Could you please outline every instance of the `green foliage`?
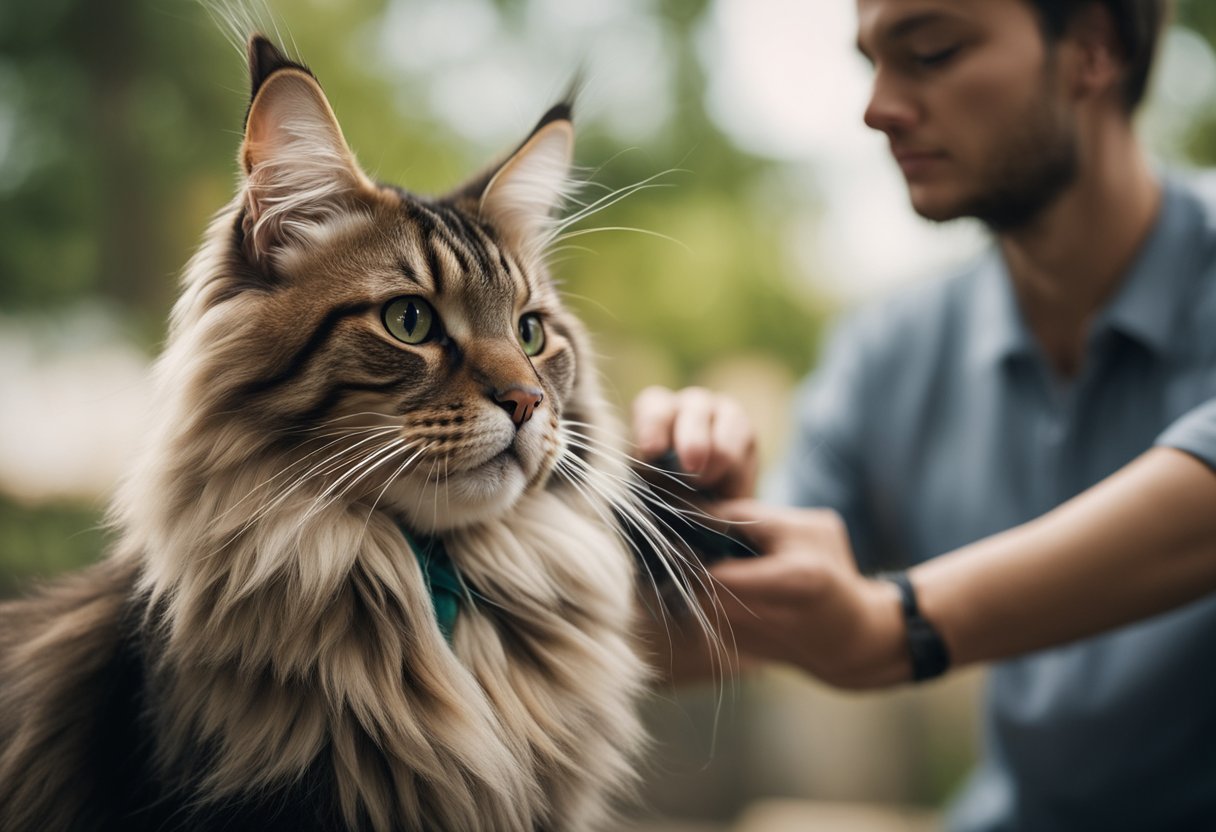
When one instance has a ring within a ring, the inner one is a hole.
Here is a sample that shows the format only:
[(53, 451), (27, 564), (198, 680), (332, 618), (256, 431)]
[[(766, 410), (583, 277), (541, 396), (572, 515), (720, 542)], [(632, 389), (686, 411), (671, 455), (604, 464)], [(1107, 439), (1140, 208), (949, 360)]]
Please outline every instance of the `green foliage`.
[[(1205, 112), (1197, 114), (1187, 142), (1187, 152), (1193, 162), (1199, 165), (1207, 166), (1216, 165), (1216, 108), (1209, 106)], [(1216, 43), (1216, 5), (1209, 0), (1182, 0), (1176, 6), (1176, 18), (1179, 23), (1191, 29), (1211, 43)]]
[(0, 496), (0, 581), (0, 598), (17, 594), (38, 579), (83, 566), (98, 559), (106, 546), (106, 535), (101, 526), (101, 512), (96, 508), (71, 504), (56, 504), (34, 507), (17, 504), (7, 498)]

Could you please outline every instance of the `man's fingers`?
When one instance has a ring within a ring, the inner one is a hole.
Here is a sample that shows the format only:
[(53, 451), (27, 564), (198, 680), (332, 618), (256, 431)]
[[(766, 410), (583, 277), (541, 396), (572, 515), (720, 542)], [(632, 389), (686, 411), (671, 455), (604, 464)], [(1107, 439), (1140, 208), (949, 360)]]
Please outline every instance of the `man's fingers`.
[(772, 587), (779, 587), (788, 566), (779, 559), (761, 556), (754, 558), (727, 559), (714, 564), (709, 570), (710, 575), (720, 587), (744, 600), (748, 597), (767, 595)]
[(750, 499), (720, 500), (705, 507), (711, 515), (730, 524), (728, 529), (730, 533), (743, 537), (762, 552), (768, 552), (779, 535), (778, 523), (785, 511)]
[(732, 399), (719, 396), (711, 428), (711, 443), (713, 452), (701, 477), (723, 496), (744, 496), (751, 493), (754, 487), (756, 474), (755, 437), (750, 421), (743, 409)]
[(633, 405), (633, 433), (638, 453), (644, 460), (652, 460), (669, 450), (674, 450), (680, 469), (696, 477), (689, 484), (705, 491), (715, 491), (724, 496), (741, 496), (752, 492), (756, 479), (755, 434), (743, 408), (729, 397), (716, 394), (704, 388), (690, 387), (677, 391), (655, 386), (644, 389), (636, 398)]
[(678, 408), (677, 395), (671, 390), (657, 386), (645, 388), (635, 399), (633, 405), (633, 425), (635, 441), (640, 455), (643, 459), (655, 459), (671, 447), (674, 424)]
[(673, 428), (673, 445), (682, 468), (689, 473), (700, 474), (708, 463), (712, 446), (712, 426), (715, 414), (715, 397), (710, 391), (700, 388), (686, 388), (678, 393), (678, 409)]

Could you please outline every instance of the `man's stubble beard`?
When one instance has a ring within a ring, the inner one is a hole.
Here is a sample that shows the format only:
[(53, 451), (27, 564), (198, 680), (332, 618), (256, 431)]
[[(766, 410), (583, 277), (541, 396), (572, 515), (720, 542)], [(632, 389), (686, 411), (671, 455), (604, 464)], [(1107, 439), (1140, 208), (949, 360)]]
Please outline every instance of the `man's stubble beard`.
[(962, 207), (961, 215), (977, 218), (996, 234), (1015, 231), (1030, 225), (1066, 190), (1077, 180), (1080, 169), (1080, 157), (1075, 129), (1065, 116), (1051, 110), (1051, 101), (1043, 101), (1041, 106), (1023, 123), (1024, 129), (1013, 135), (997, 149), (978, 193)]
[(942, 221), (964, 217), (977, 218), (996, 234), (1012, 232), (1029, 226), (1066, 190), (1077, 180), (1080, 172), (1080, 154), (1075, 126), (1068, 113), (1057, 106), (1051, 94), (1053, 68), (1050, 63), (1045, 67), (1041, 91), (1018, 123), (1018, 129), (994, 148), (974, 194), (967, 198), (947, 217), (933, 217)]

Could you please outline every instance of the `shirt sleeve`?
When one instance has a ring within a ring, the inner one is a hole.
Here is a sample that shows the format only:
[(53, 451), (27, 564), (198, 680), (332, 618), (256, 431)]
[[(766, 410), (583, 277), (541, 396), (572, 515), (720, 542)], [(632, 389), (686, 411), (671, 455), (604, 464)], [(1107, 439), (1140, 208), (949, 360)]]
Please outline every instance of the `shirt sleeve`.
[(768, 501), (804, 507), (829, 508), (839, 513), (845, 521), (859, 565), (864, 569), (873, 567), (872, 530), (866, 506), (862, 458), (865, 424), (865, 382), (870, 375), (864, 369), (864, 351), (855, 321), (849, 319), (836, 328), (815, 371), (801, 384), (794, 399), (793, 428), (789, 446), (763, 484), (762, 495)]
[(1193, 409), (1171, 424), (1157, 439), (1154, 444), (1160, 446), (1172, 447), (1194, 455), (1216, 471), (1216, 397)]

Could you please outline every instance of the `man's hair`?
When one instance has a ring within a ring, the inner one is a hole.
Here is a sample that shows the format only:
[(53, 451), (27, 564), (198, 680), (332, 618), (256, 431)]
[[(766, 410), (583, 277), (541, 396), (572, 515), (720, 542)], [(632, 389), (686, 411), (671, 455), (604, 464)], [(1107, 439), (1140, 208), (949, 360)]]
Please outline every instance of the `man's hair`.
[(1122, 89), (1123, 104), (1128, 113), (1133, 112), (1141, 102), (1145, 94), (1160, 35), (1168, 16), (1170, 0), (1027, 0), (1038, 13), (1045, 35), (1049, 41), (1055, 41), (1063, 36), (1076, 13), (1094, 3), (1103, 6), (1111, 16), (1127, 70)]

